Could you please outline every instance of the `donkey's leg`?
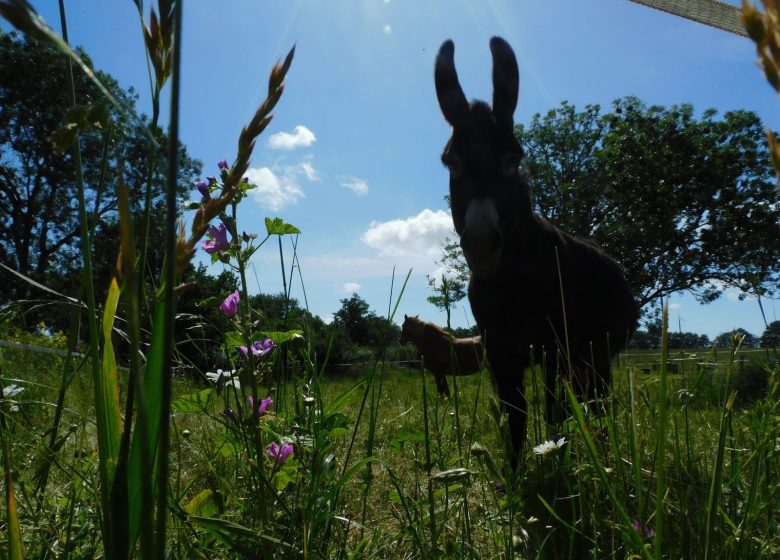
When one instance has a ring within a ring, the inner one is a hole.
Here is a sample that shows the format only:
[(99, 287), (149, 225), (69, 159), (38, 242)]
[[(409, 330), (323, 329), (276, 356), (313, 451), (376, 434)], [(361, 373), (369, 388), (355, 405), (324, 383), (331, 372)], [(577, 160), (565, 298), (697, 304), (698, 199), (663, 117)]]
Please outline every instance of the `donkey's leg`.
[(528, 407), (524, 389), (524, 372), (528, 359), (516, 350), (511, 343), (506, 344), (499, 344), (492, 349), (488, 349), (488, 356), (496, 388), (501, 404), (507, 415), (512, 449), (510, 459), (513, 469), (517, 466), (518, 459), (521, 457), (526, 435), (527, 425), (527, 411)]

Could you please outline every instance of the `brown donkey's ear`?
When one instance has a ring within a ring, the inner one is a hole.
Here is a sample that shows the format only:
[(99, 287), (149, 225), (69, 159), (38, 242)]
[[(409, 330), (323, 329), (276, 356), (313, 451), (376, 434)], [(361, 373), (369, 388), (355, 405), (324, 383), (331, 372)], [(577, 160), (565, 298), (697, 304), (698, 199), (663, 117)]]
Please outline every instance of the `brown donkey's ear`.
[(435, 84), (438, 101), (445, 118), (452, 127), (459, 127), (465, 124), (469, 117), (470, 112), (468, 103), (459, 83), (454, 63), (454, 44), (451, 40), (447, 40), (441, 46), (435, 62)]
[(519, 89), (519, 73), (516, 58), (512, 49), (506, 41), (499, 37), (493, 37), (490, 42), (490, 46), (493, 58), (493, 112), (498, 123), (503, 126), (507, 125), (511, 128), (513, 121), (513, 115), (517, 104)]

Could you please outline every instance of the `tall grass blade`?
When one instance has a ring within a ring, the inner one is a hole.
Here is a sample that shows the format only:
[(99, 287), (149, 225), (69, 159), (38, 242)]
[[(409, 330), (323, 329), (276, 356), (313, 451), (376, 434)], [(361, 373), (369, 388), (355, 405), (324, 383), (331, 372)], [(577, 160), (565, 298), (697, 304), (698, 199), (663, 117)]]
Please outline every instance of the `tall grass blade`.
[(161, 291), (163, 312), (154, 326), (154, 330), (160, 329), (162, 333), (162, 347), (160, 368), (161, 394), (160, 400), (158, 462), (156, 477), (156, 540), (154, 548), (154, 557), (164, 559), (166, 548), (167, 500), (170, 438), (171, 365), (173, 350), (173, 332), (175, 316), (175, 301), (174, 287), (176, 280), (176, 255), (177, 237), (176, 226), (178, 214), (176, 198), (179, 152), (179, 120), (182, 26), (183, 0), (177, 0), (173, 5), (174, 33), (172, 58), (173, 66), (171, 81), (171, 93), (166, 204), (166, 253)]
[[(133, 434), (130, 452), (128, 474), (129, 524), (129, 542), (132, 546), (139, 534), (141, 522), (152, 523), (150, 512), (153, 508), (153, 503), (145, 503), (142, 499), (143, 476), (155, 480), (157, 450), (160, 437), (162, 412), (164, 364), (164, 346), (170, 344), (162, 328), (168, 311), (162, 296), (163, 287), (170, 282), (165, 274), (155, 302), (154, 327), (143, 380), (143, 393), (145, 397), (145, 410), (147, 430), (145, 443), (137, 429)], [(150, 464), (144, 467), (143, 454), (151, 459)]]
[[(8, 541), (8, 560), (22, 560), (24, 556), (20, 525), (17, 511), (13, 475), (12, 451), (9, 439), (6, 418), (6, 413), (10, 409), (5, 402), (2, 384), (0, 382), (0, 444), (2, 448), (2, 457), (4, 473), (7, 535)], [(3, 373), (0, 369), (0, 380)]]
[(98, 423), (104, 423), (106, 430), (106, 436), (104, 440), (107, 452), (109, 472), (112, 476), (110, 480), (113, 481), (113, 474), (116, 467), (119, 455), (120, 427), (119, 396), (116, 359), (112, 339), (113, 327), (120, 296), (120, 289), (117, 272), (111, 279), (104, 307), (102, 321), (102, 338), (103, 345), (101, 374), (98, 385), (95, 389), (97, 398), (101, 404), (98, 414)]
[(606, 490), (611, 504), (618, 517), (628, 529), (623, 531), (624, 537), (628, 537), (630, 543), (643, 559), (649, 560), (653, 558), (648, 549), (643, 543), (637, 531), (631, 528), (632, 522), (623, 505), (617, 496), (615, 489), (599, 459), (598, 451), (585, 419), (582, 408), (577, 399), (569, 382), (564, 382), (565, 389), (578, 430), (583, 440), (585, 448), (594, 469), (603, 486)]
[(656, 532), (654, 542), (654, 551), (657, 556), (661, 556), (663, 543), (665, 510), (664, 503), (667, 494), (666, 483), (666, 442), (668, 398), (667, 377), (668, 343), (668, 302), (664, 304), (662, 315), (662, 331), (659, 400), (657, 419), (657, 429), (656, 466), (657, 470), (656, 481), (656, 500), (655, 523)]
[(718, 502), (719, 498), (726, 444), (726, 438), (728, 430), (729, 419), (731, 415), (737, 393), (735, 389), (730, 394), (724, 407), (720, 422), (719, 436), (716, 460), (713, 471), (707, 505), (707, 515), (705, 539), (705, 550), (704, 559), (707, 560), (714, 557), (717, 552), (714, 548), (713, 539), (714, 533), (715, 519), (719, 511)]
[[(77, 133), (73, 148), (73, 155), (78, 197), (78, 207), (83, 265), (83, 284), (87, 302), (87, 317), (89, 337), (90, 359), (94, 390), (99, 456), (99, 468), (101, 488), (102, 534), (106, 557), (114, 557), (111, 490), (119, 444), (118, 401), (113, 402), (112, 380), (103, 380), (99, 354), (99, 334), (97, 320), (91, 253), (92, 247), (85, 196), (79, 136)], [(62, 38), (58, 47), (66, 53), (72, 52), (68, 45), (68, 36), (64, 0), (59, 0)], [(67, 59), (67, 70), (66, 75), (71, 106), (76, 106), (76, 99), (72, 63), (73, 59), (70, 55)], [(113, 384), (115, 389), (115, 363)], [(109, 314), (113, 321), (113, 311)]]
[[(120, 248), (130, 348), (130, 368), (126, 404), (126, 422), (120, 445), (120, 454), (113, 494), (117, 510), (115, 514), (118, 518), (117, 522), (121, 528), (124, 547), (130, 550), (135, 543), (129, 539), (130, 509), (128, 494), (128, 475), (132, 421), (134, 408), (137, 404), (135, 430), (141, 443), (141, 473), (151, 471), (151, 462), (148, 445), (148, 433), (145, 398), (141, 376), (140, 356), (140, 326), (141, 314), (139, 302), (140, 292), (137, 286), (135, 240), (127, 185), (120, 175), (118, 179), (118, 200), (120, 219)], [(151, 493), (152, 483), (150, 477), (140, 476), (142, 503), (151, 507)], [(145, 524), (141, 527), (142, 551), (150, 551), (152, 547), (152, 528), (150, 524)]]
[(36, 475), (37, 480), (36, 491), (38, 498), (37, 510), (39, 514), (44, 501), (43, 499), (51, 467), (54, 462), (60, 425), (65, 402), (66, 392), (74, 377), (73, 359), (78, 337), (81, 309), (80, 307), (72, 307), (70, 312), (69, 331), (67, 339), (67, 348), (60, 378), (60, 384), (53, 422), (51, 427), (48, 446), (44, 463)]

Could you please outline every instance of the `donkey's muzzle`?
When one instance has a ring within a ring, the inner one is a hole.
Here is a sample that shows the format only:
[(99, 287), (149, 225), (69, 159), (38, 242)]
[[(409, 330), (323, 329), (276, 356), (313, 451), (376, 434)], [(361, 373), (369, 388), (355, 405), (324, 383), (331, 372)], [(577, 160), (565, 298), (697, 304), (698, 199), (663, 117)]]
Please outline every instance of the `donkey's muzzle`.
[(461, 233), (460, 242), (466, 261), (471, 271), (479, 276), (487, 276), (493, 274), (497, 268), (501, 254), (502, 242), (502, 235), (500, 230), (498, 213), (494, 203), (491, 199), (477, 199), (470, 200), (466, 210), (464, 227)]

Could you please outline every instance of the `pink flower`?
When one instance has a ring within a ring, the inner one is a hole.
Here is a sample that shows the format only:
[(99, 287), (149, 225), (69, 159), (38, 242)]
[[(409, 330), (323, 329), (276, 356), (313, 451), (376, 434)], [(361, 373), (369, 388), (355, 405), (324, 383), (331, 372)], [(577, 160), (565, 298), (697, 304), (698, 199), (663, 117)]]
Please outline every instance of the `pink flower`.
[(236, 290), (231, 294), (224, 300), (220, 306), (220, 310), (229, 318), (233, 318), (237, 313), (239, 307), (240, 297), (238, 290)]
[[(273, 403), (273, 399), (269, 396), (268, 397), (261, 399), (257, 409), (259, 416), (263, 416), (267, 410), (269, 406)], [(251, 395), (248, 398), (250, 408), (254, 408), (254, 399)]]
[(203, 201), (207, 201), (210, 200), (210, 192), (208, 184), (204, 181), (201, 181), (195, 184), (196, 189), (200, 192), (203, 198)]
[(272, 442), (266, 449), (266, 454), (280, 466), (284, 464), (291, 454), (293, 453), (294, 449), (293, 445), (284, 442), (281, 446), (276, 442)]
[[(269, 338), (262, 341), (256, 341), (250, 346), (253, 356), (258, 357), (263, 357), (270, 353), (277, 345)], [(238, 346), (237, 349), (243, 358), (247, 359), (249, 350), (246, 346)]]
[(207, 235), (210, 239), (203, 242), (202, 247), (207, 253), (211, 254), (229, 247), (229, 243), (227, 237), (227, 229), (224, 223), (220, 223), (219, 228), (209, 224)]

